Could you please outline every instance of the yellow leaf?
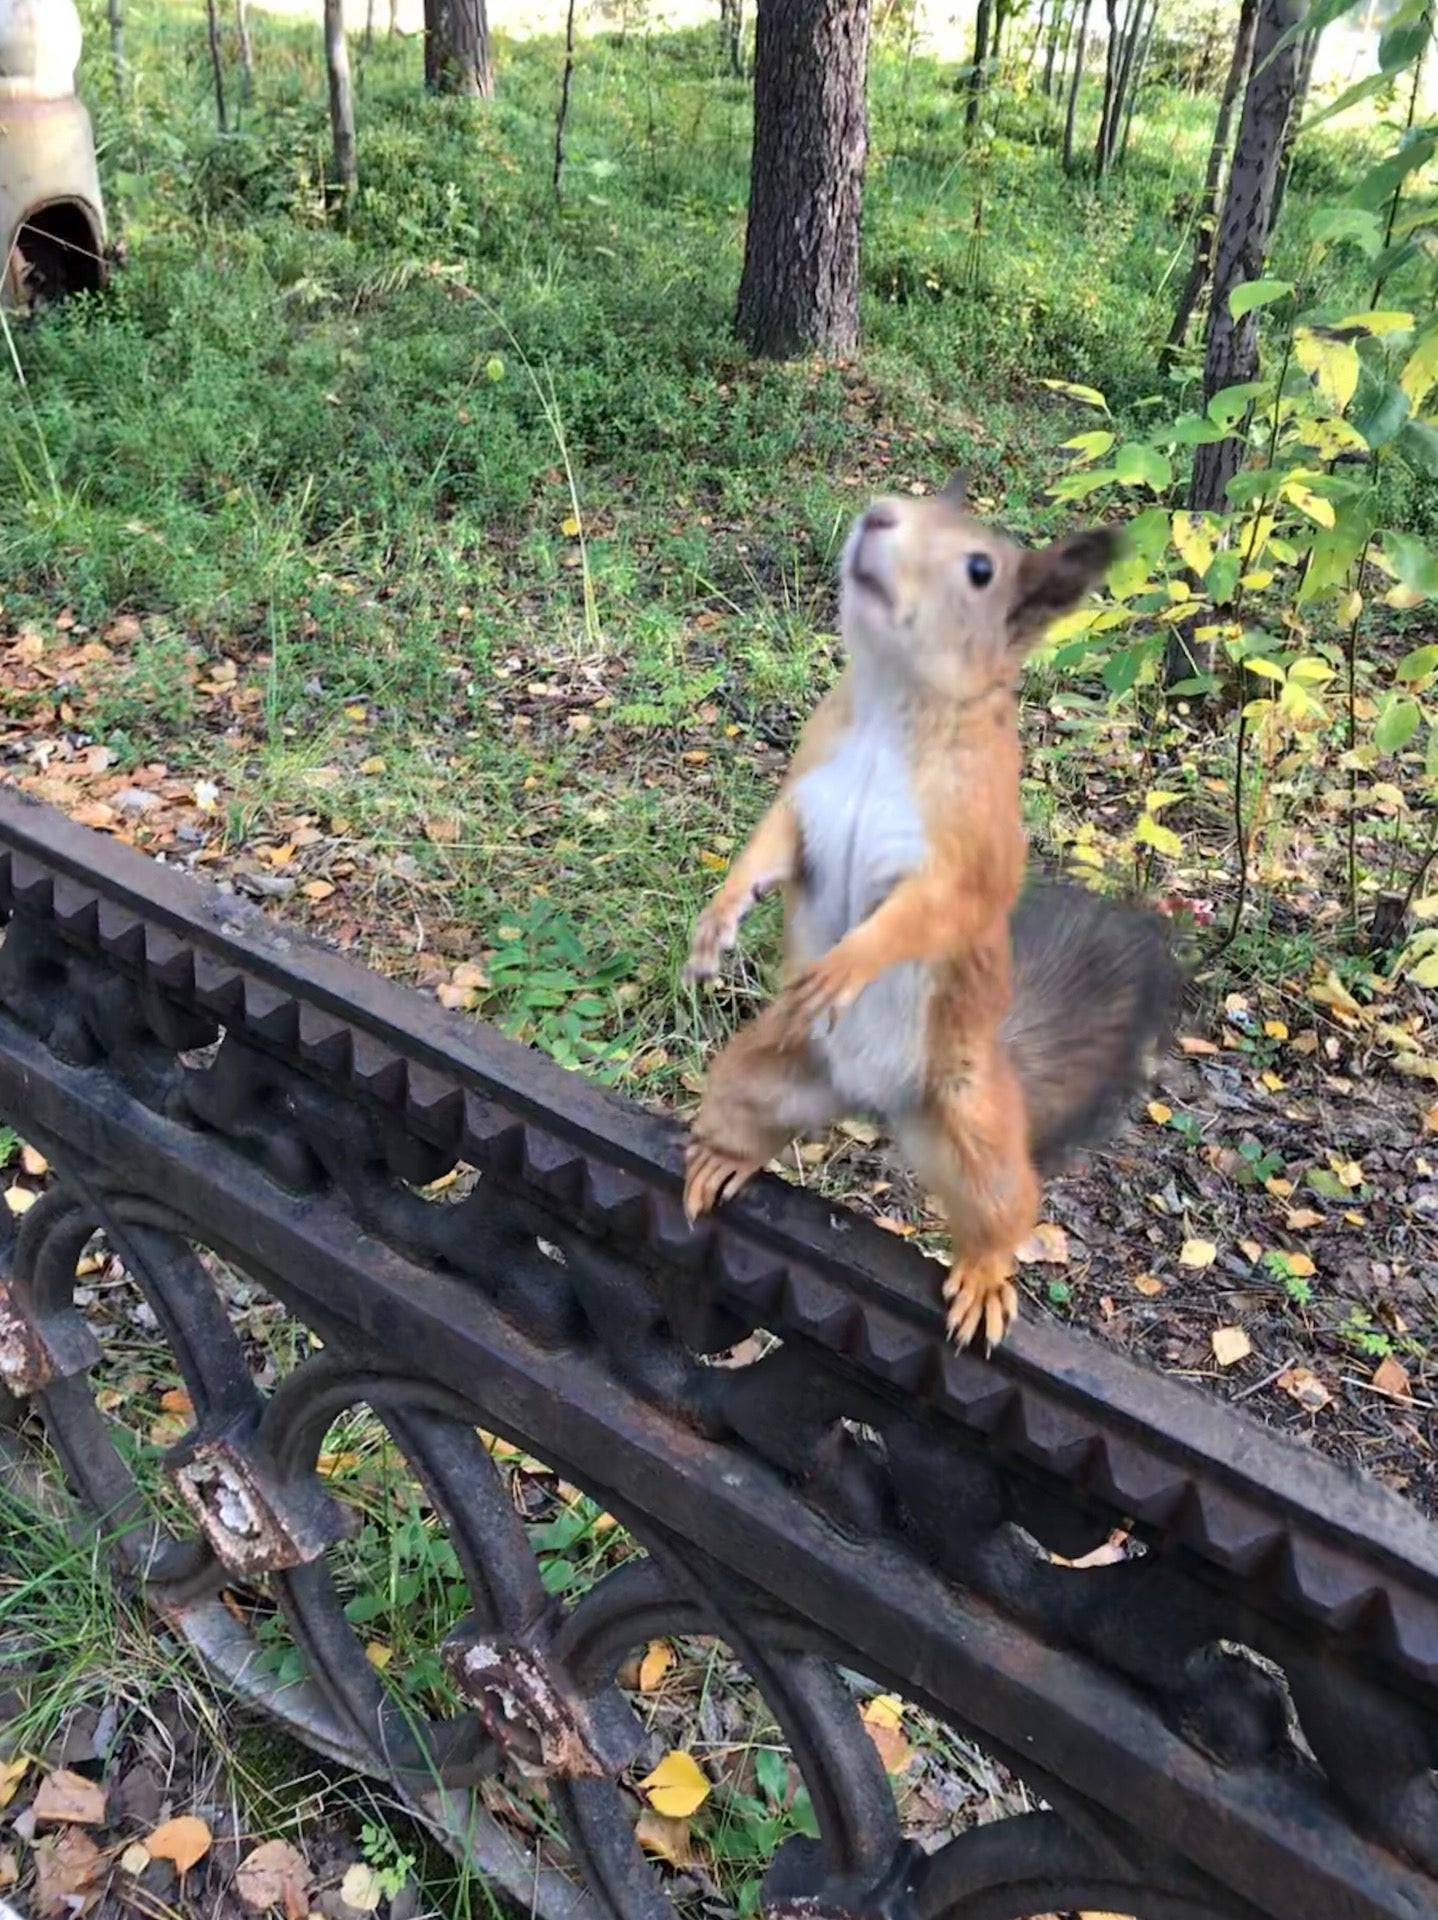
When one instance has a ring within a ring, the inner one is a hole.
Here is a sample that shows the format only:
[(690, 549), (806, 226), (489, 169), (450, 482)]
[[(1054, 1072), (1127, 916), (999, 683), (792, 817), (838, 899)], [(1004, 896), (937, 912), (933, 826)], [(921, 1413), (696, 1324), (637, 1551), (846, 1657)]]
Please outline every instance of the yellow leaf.
[(373, 1639), (365, 1646), (365, 1658), (375, 1670), (383, 1672), (393, 1660), (393, 1648), (385, 1643)]
[(861, 1716), (887, 1773), (893, 1776), (903, 1772), (913, 1763), (913, 1752), (902, 1730), (902, 1703), (896, 1696), (878, 1696), (866, 1703)]
[(1200, 1239), (1189, 1239), (1184, 1243), (1179, 1255), (1180, 1264), (1193, 1269), (1204, 1269), (1212, 1265), (1216, 1257), (1217, 1250), (1214, 1243)]
[(649, 1694), (657, 1689), (674, 1663), (675, 1655), (668, 1642), (656, 1640), (649, 1644), (640, 1666), (639, 1675), (639, 1690)]
[(1275, 1197), (1285, 1199), (1293, 1193), (1293, 1183), (1282, 1176), (1272, 1176), (1264, 1181), (1265, 1189)]
[(1172, 1109), (1163, 1102), (1155, 1100), (1148, 1103), (1146, 1110), (1151, 1120), (1157, 1125), (1162, 1126), (1167, 1124), (1172, 1118)]
[(1214, 557), (1214, 546), (1204, 515), (1176, 513), (1172, 517), (1172, 534), (1174, 545), (1184, 562), (1195, 574), (1201, 576), (1206, 573)]
[(325, 880), (317, 879), (306, 883), (302, 889), (303, 895), (313, 902), (321, 902), (331, 897), (336, 891), (334, 884)]
[(1304, 1278), (1313, 1276), (1316, 1272), (1315, 1264), (1309, 1256), (1300, 1252), (1284, 1252), (1284, 1263), (1289, 1273), (1295, 1277)]
[(696, 1812), (709, 1796), (710, 1784), (692, 1757), (679, 1748), (667, 1752), (655, 1768), (640, 1784), (654, 1810), (671, 1818), (684, 1819)]
[(20, 1152), (20, 1162), (23, 1173), (33, 1178), (40, 1178), (46, 1175), (49, 1170), (49, 1164), (45, 1157), (35, 1148), (27, 1144), (22, 1146)]
[(1196, 1036), (1182, 1036), (1179, 1042), (1180, 1049), (1186, 1056), (1205, 1056), (1216, 1055), (1220, 1050), (1216, 1044), (1207, 1038)]
[(1302, 1231), (1322, 1224), (1323, 1215), (1315, 1209), (1304, 1207), (1289, 1209), (1284, 1223), (1290, 1231)]
[(708, 871), (717, 873), (725, 870), (728, 864), (726, 858), (721, 854), (701, 849), (698, 856), (700, 865)]
[(344, 716), (357, 724), (363, 724), (368, 718), (367, 709), (362, 705), (357, 704), (344, 707)]
[(384, 1900), (384, 1888), (379, 1874), (374, 1867), (362, 1861), (356, 1861), (345, 1871), (340, 1888), (340, 1898), (345, 1907), (361, 1913), (376, 1912)]
[(29, 1769), (31, 1762), (27, 1756), (22, 1755), (10, 1761), (0, 1761), (0, 1810), (9, 1805)]
[(1236, 1325), (1215, 1329), (1211, 1337), (1211, 1343), (1214, 1356), (1220, 1365), (1226, 1367), (1233, 1365), (1249, 1356), (1252, 1350), (1250, 1339), (1244, 1330)]
[(1265, 1036), (1280, 1042), (1288, 1040), (1289, 1030), (1286, 1024), (1280, 1020), (1266, 1020), (1263, 1025), (1263, 1031)]
[(384, 773), (386, 769), (386, 760), (381, 756), (370, 756), (360, 763), (359, 770), (362, 775), (376, 775)]
[(572, 538), (578, 536), (581, 530), (581, 523), (576, 515), (570, 514), (561, 523), (561, 531), (567, 536)]
[(164, 1822), (147, 1837), (145, 1844), (152, 1858), (169, 1861), (183, 1875), (209, 1852), (212, 1841), (211, 1830), (205, 1821), (194, 1815), (185, 1815)]
[(1037, 1225), (1031, 1234), (1017, 1249), (1016, 1257), (1022, 1264), (1067, 1264), (1070, 1256), (1066, 1233), (1062, 1227), (1053, 1223), (1044, 1222)]
[(1275, 1092), (1282, 1089), (1285, 1084), (1282, 1078), (1271, 1070), (1265, 1070), (1260, 1076), (1261, 1083), (1267, 1090)]
[(118, 1863), (122, 1871), (133, 1877), (139, 1877), (151, 1863), (151, 1857), (147, 1848), (141, 1842), (134, 1842), (121, 1853)]
[(21, 1215), (34, 1205), (39, 1196), (33, 1191), (16, 1186), (12, 1186), (5, 1191), (4, 1197), (7, 1208), (15, 1215)]
[(1135, 1290), (1145, 1297), (1151, 1298), (1159, 1296), (1164, 1290), (1164, 1283), (1156, 1276), (1151, 1273), (1145, 1273), (1135, 1277), (1133, 1283)]
[(635, 1838), (643, 1850), (667, 1861), (681, 1871), (694, 1864), (689, 1821), (663, 1815), (650, 1807), (641, 1811), (635, 1825)]
[(1262, 1256), (1263, 1249), (1260, 1242), (1250, 1239), (1246, 1239), (1239, 1242), (1240, 1248), (1251, 1263), (1256, 1264)]
[(1311, 1369), (1300, 1365), (1286, 1369), (1278, 1377), (1277, 1384), (1306, 1411), (1316, 1413), (1331, 1402), (1332, 1396), (1325, 1384)]
[(1300, 328), (1295, 339), (1294, 352), (1299, 364), (1312, 375), (1320, 394), (1335, 413), (1342, 413), (1352, 399), (1358, 385), (1360, 365), (1356, 348), (1352, 342), (1327, 339), (1306, 328)]
[(1411, 411), (1416, 414), (1433, 385), (1438, 381), (1438, 325), (1431, 326), (1419, 337), (1400, 377), (1400, 387), (1409, 400)]

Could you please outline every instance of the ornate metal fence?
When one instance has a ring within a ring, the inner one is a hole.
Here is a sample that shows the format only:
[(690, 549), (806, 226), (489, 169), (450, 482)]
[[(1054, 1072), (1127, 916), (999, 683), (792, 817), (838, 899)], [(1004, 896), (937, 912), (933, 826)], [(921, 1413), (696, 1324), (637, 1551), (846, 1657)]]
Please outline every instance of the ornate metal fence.
[[(151, 1606), (227, 1676), (319, 1746), (387, 1778), (522, 1902), (557, 1920), (660, 1920), (670, 1903), (636, 1843), (625, 1780), (645, 1741), (616, 1673), (654, 1635), (709, 1634), (728, 1644), (772, 1709), (811, 1794), (820, 1838), (789, 1837), (769, 1864), (762, 1895), (769, 1914), (991, 1920), (1095, 1908), (1160, 1920), (1426, 1920), (1438, 1907), (1438, 1535), (1402, 1503), (1226, 1409), (1074, 1335), (1028, 1323), (991, 1360), (946, 1349), (929, 1264), (831, 1205), (770, 1180), (694, 1231), (678, 1207), (680, 1140), (676, 1127), (266, 922), (254, 911), (8, 794), (0, 796), (0, 1112), (49, 1157), (59, 1178), (0, 1247), (0, 1368), (17, 1432), (28, 1404)], [(380, 1418), (448, 1529), (470, 1596), (442, 1654), (467, 1710), (426, 1720), (397, 1710), (342, 1609), (327, 1561), (345, 1523), (316, 1459), (333, 1419), (360, 1404)], [(157, 1522), (95, 1402), (95, 1336), (74, 1303), (77, 1262), (98, 1228), (143, 1290), (188, 1387), (195, 1423), (166, 1461), (191, 1528)], [(908, 1841), (845, 1673), (857, 1670), (942, 1718), (1029, 1783), (1047, 1809), (971, 1829), (929, 1854)], [(552, 1599), (477, 1425), (551, 1464), (619, 1520), (644, 1550), (568, 1607)], [(198, 1249), (210, 1249), (301, 1318), (324, 1343), (262, 1394)], [(543, 1781), (566, 1838), (563, 1854), (537, 1862), (485, 1811), (475, 1783), (510, 1767)], [(268, 1682), (223, 1588), (264, 1588), (281, 1604), (308, 1671), (303, 1683)], [(1147, 1551), (1115, 1565), (1068, 1566), (1126, 1520)], [(460, 1162), (481, 1176), (461, 1205), (419, 1191)], [(775, 1337), (751, 1364), (711, 1364), (759, 1328)]]

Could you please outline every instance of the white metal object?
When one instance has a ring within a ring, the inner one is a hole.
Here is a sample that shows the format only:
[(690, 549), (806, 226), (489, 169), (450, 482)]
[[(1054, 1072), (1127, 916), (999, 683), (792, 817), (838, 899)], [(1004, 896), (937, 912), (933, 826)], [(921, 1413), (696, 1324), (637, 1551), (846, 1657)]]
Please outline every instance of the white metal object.
[(73, 86), (82, 43), (81, 23), (73, 0), (0, 0), (0, 304), (27, 306), (85, 288), (98, 288), (106, 278), (105, 221), (90, 119)]

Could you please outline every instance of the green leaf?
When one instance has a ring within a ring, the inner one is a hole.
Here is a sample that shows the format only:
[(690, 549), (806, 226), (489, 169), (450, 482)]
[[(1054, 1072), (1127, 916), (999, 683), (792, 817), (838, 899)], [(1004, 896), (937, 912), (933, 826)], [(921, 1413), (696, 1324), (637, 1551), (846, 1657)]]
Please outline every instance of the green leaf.
[(1391, 26), (1381, 35), (1379, 45), (1379, 62), (1383, 77), (1391, 76), (1419, 59), (1427, 46), (1431, 29), (1426, 17), (1413, 22)]
[(1142, 557), (1149, 567), (1156, 565), (1166, 549), (1170, 530), (1169, 513), (1163, 507), (1149, 507), (1135, 517), (1127, 526), (1127, 544), (1134, 555)]
[(1422, 715), (1418, 703), (1410, 697), (1403, 695), (1392, 695), (1385, 703), (1375, 723), (1374, 739), (1380, 753), (1386, 755), (1398, 752), (1409, 743), (1417, 731)]
[(1104, 412), (1108, 412), (1108, 406), (1104, 395), (1096, 389), (1085, 385), (1049, 378), (1045, 378), (1039, 383), (1050, 390), (1062, 393), (1079, 400)]
[(1327, 206), (1318, 208), (1310, 217), (1309, 232), (1314, 242), (1350, 242), (1371, 258), (1377, 255), (1383, 244), (1383, 227), (1377, 213), (1356, 207)]
[(1409, 414), (1409, 398), (1396, 383), (1385, 381), (1372, 381), (1360, 407), (1352, 417), (1352, 424), (1370, 448), (1375, 450), (1388, 444), (1398, 435)]
[(1228, 304), (1231, 317), (1237, 322), (1251, 312), (1274, 303), (1292, 292), (1292, 282), (1274, 279), (1260, 279), (1238, 285), (1230, 290)]
[(1134, 832), (1134, 839), (1136, 843), (1150, 846), (1170, 858), (1179, 858), (1182, 854), (1182, 843), (1178, 834), (1155, 819), (1150, 814), (1146, 813), (1140, 817)]
[(1098, 430), (1078, 435), (1062, 443), (1065, 449), (1073, 450), (1080, 455), (1079, 465), (1104, 456), (1115, 443), (1116, 435), (1108, 431)]
[(1396, 450), (1406, 463), (1416, 471), (1431, 479), (1438, 479), (1438, 428), (1426, 422), (1408, 421), (1396, 439)]
[(1349, 195), (1351, 203), (1360, 207), (1376, 209), (1386, 204), (1394, 192), (1411, 173), (1427, 165), (1438, 148), (1438, 134), (1428, 128), (1407, 137), (1399, 150), (1368, 172)]
[(1421, 682), (1438, 668), (1438, 645), (1429, 643), (1413, 649), (1401, 659), (1394, 670), (1396, 679), (1406, 684)]
[(1386, 530), (1383, 536), (1383, 550), (1402, 585), (1425, 597), (1438, 596), (1438, 561), (1414, 536)]
[(1428, 393), (1438, 380), (1438, 325), (1432, 325), (1419, 335), (1402, 370), (1399, 383), (1414, 412), (1420, 408)]
[(1409, 970), (1409, 978), (1420, 987), (1431, 988), (1438, 987), (1438, 953), (1425, 957)]
[(1264, 392), (1263, 382), (1251, 381), (1228, 386), (1217, 391), (1208, 403), (1207, 412), (1209, 419), (1226, 430), (1231, 429), (1243, 418), (1251, 401)]
[(1216, 605), (1227, 606), (1233, 599), (1242, 565), (1242, 555), (1237, 551), (1230, 549), (1217, 554), (1204, 577), (1205, 589)]
[(1314, 4), (1300, 14), (1299, 18), (1282, 34), (1257, 72), (1263, 72), (1277, 55), (1296, 40), (1311, 32), (1316, 33), (1355, 8), (1360, 0), (1316, 0)]
[(1332, 102), (1307, 118), (1299, 129), (1300, 138), (1325, 122), (1367, 99), (1391, 87), (1392, 81), (1389, 72), (1381, 71), (1351, 85)]
[(1155, 492), (1163, 491), (1171, 484), (1172, 470), (1169, 461), (1154, 449), (1141, 443), (1124, 443), (1114, 457), (1114, 467), (1120, 481), (1126, 485), (1145, 485)]

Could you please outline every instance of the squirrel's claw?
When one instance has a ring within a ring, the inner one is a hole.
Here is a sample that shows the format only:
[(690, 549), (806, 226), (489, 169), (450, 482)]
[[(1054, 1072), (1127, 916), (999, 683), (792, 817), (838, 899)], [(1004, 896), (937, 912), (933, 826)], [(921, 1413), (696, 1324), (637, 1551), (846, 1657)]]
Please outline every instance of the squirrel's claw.
[(758, 1169), (760, 1162), (742, 1159), (695, 1140), (687, 1149), (683, 1203), (686, 1217), (691, 1225), (737, 1192)]
[(715, 977), (719, 971), (723, 955), (735, 946), (737, 938), (737, 922), (729, 915), (716, 913), (711, 906), (701, 914), (695, 925), (688, 957), (683, 971), (686, 980), (701, 981)]

